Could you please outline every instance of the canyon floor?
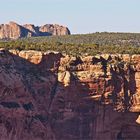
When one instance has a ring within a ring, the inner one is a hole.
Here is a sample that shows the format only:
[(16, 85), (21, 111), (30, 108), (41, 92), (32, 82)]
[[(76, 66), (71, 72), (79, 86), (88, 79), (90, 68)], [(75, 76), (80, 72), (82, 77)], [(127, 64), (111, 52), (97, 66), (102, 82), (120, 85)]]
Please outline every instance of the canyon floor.
[(0, 140), (140, 140), (140, 121), (139, 117), (140, 113), (140, 55), (118, 54), (108, 54), (89, 56), (74, 57), (54, 52), (43, 52), (30, 50), (28, 51), (8, 50), (2, 49), (0, 51)]

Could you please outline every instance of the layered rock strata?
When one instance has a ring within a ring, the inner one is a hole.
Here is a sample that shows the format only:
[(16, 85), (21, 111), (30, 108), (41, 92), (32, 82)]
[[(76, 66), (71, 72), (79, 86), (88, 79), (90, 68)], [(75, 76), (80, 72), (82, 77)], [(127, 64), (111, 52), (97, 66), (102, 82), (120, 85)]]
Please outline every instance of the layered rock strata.
[(12, 50), (8, 51), (1, 49), (0, 54), (0, 139), (5, 140), (85, 140), (118, 140), (122, 139), (127, 140), (140, 140), (140, 123), (139, 119), (140, 109), (140, 55), (119, 55), (121, 54), (112, 55), (108, 54), (92, 56), (85, 56), (79, 57), (65, 56), (59, 53), (53, 52), (49, 53), (45, 52)]

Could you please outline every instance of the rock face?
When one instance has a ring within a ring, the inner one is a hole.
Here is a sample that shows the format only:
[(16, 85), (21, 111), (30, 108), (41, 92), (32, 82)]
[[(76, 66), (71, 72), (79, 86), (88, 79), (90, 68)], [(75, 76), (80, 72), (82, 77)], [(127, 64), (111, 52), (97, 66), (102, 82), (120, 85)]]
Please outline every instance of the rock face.
[(112, 55), (106, 54), (104, 55), (76, 57), (64, 56), (59, 53), (52, 53), (32, 51), (24, 51), (10, 50), (9, 52), (2, 49), (0, 51), (0, 139), (3, 140), (79, 140), (122, 140), (120, 139), (129, 140), (139, 140), (140, 138), (140, 80), (140, 55)]
[(70, 33), (70, 32), (67, 27), (64, 27), (57, 24), (53, 25), (54, 24), (47, 24), (43, 26), (42, 25), (39, 29), (39, 32), (41, 32), (41, 36), (44, 35), (69, 35)]
[(24, 37), (40, 36), (44, 36), (59, 35), (69, 35), (70, 33), (69, 29), (66, 27), (55, 24), (56, 25), (51, 24), (47, 24), (43, 26), (37, 27), (39, 26), (35, 26), (31, 24), (20, 25), (14, 22), (9, 22), (9, 24), (1, 24), (0, 27), (0, 39), (16, 39)]

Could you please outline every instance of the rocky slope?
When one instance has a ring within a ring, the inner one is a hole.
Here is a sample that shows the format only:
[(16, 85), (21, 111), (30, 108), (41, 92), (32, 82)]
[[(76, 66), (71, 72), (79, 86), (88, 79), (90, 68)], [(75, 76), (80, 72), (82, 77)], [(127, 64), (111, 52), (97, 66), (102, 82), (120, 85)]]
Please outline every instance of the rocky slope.
[(45, 52), (29, 51), (24, 51), (10, 50), (9, 52), (1, 49), (0, 54), (0, 139), (3, 140), (76, 140), (122, 140), (120, 139), (129, 140), (140, 140), (140, 123), (139, 119), (140, 105), (140, 55), (111, 55), (107, 54), (94, 56), (72, 57), (53, 52), (49, 53)]
[(56, 25), (51, 24), (47, 24), (43, 26), (37, 27), (39, 26), (35, 26), (31, 24), (20, 25), (14, 22), (9, 22), (9, 24), (1, 24), (0, 27), (0, 39), (17, 39), (23, 37), (41, 36), (45, 36), (58, 35), (69, 35), (70, 33), (69, 29), (66, 27), (55, 24)]

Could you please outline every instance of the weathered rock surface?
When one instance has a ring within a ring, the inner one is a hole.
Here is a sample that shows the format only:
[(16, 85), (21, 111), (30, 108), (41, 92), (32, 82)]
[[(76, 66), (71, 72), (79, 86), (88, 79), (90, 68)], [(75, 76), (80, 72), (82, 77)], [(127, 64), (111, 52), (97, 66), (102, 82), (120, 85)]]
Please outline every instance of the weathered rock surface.
[(139, 140), (140, 138), (140, 80), (140, 55), (108, 55), (110, 54), (84, 57), (76, 57), (64, 56), (59, 53), (51, 53), (32, 51), (24, 51), (10, 50), (9, 52), (1, 49), (0, 54), (0, 139), (3, 140), (76, 140)]
[(43, 26), (42, 25), (39, 29), (40, 34), (41, 33), (40, 35), (42, 36), (53, 35), (69, 35), (70, 33), (69, 29), (67, 27), (61, 26), (57, 24), (53, 25), (54, 24), (47, 24)]
[(70, 33), (69, 29), (66, 27), (55, 24), (54, 25), (52, 24), (47, 24), (43, 26), (37, 27), (39, 26), (35, 26), (31, 24), (20, 25), (14, 22), (9, 22), (9, 24), (1, 24), (0, 27), (0, 39), (16, 39), (24, 37), (40, 36), (44, 36), (59, 35), (69, 35)]

